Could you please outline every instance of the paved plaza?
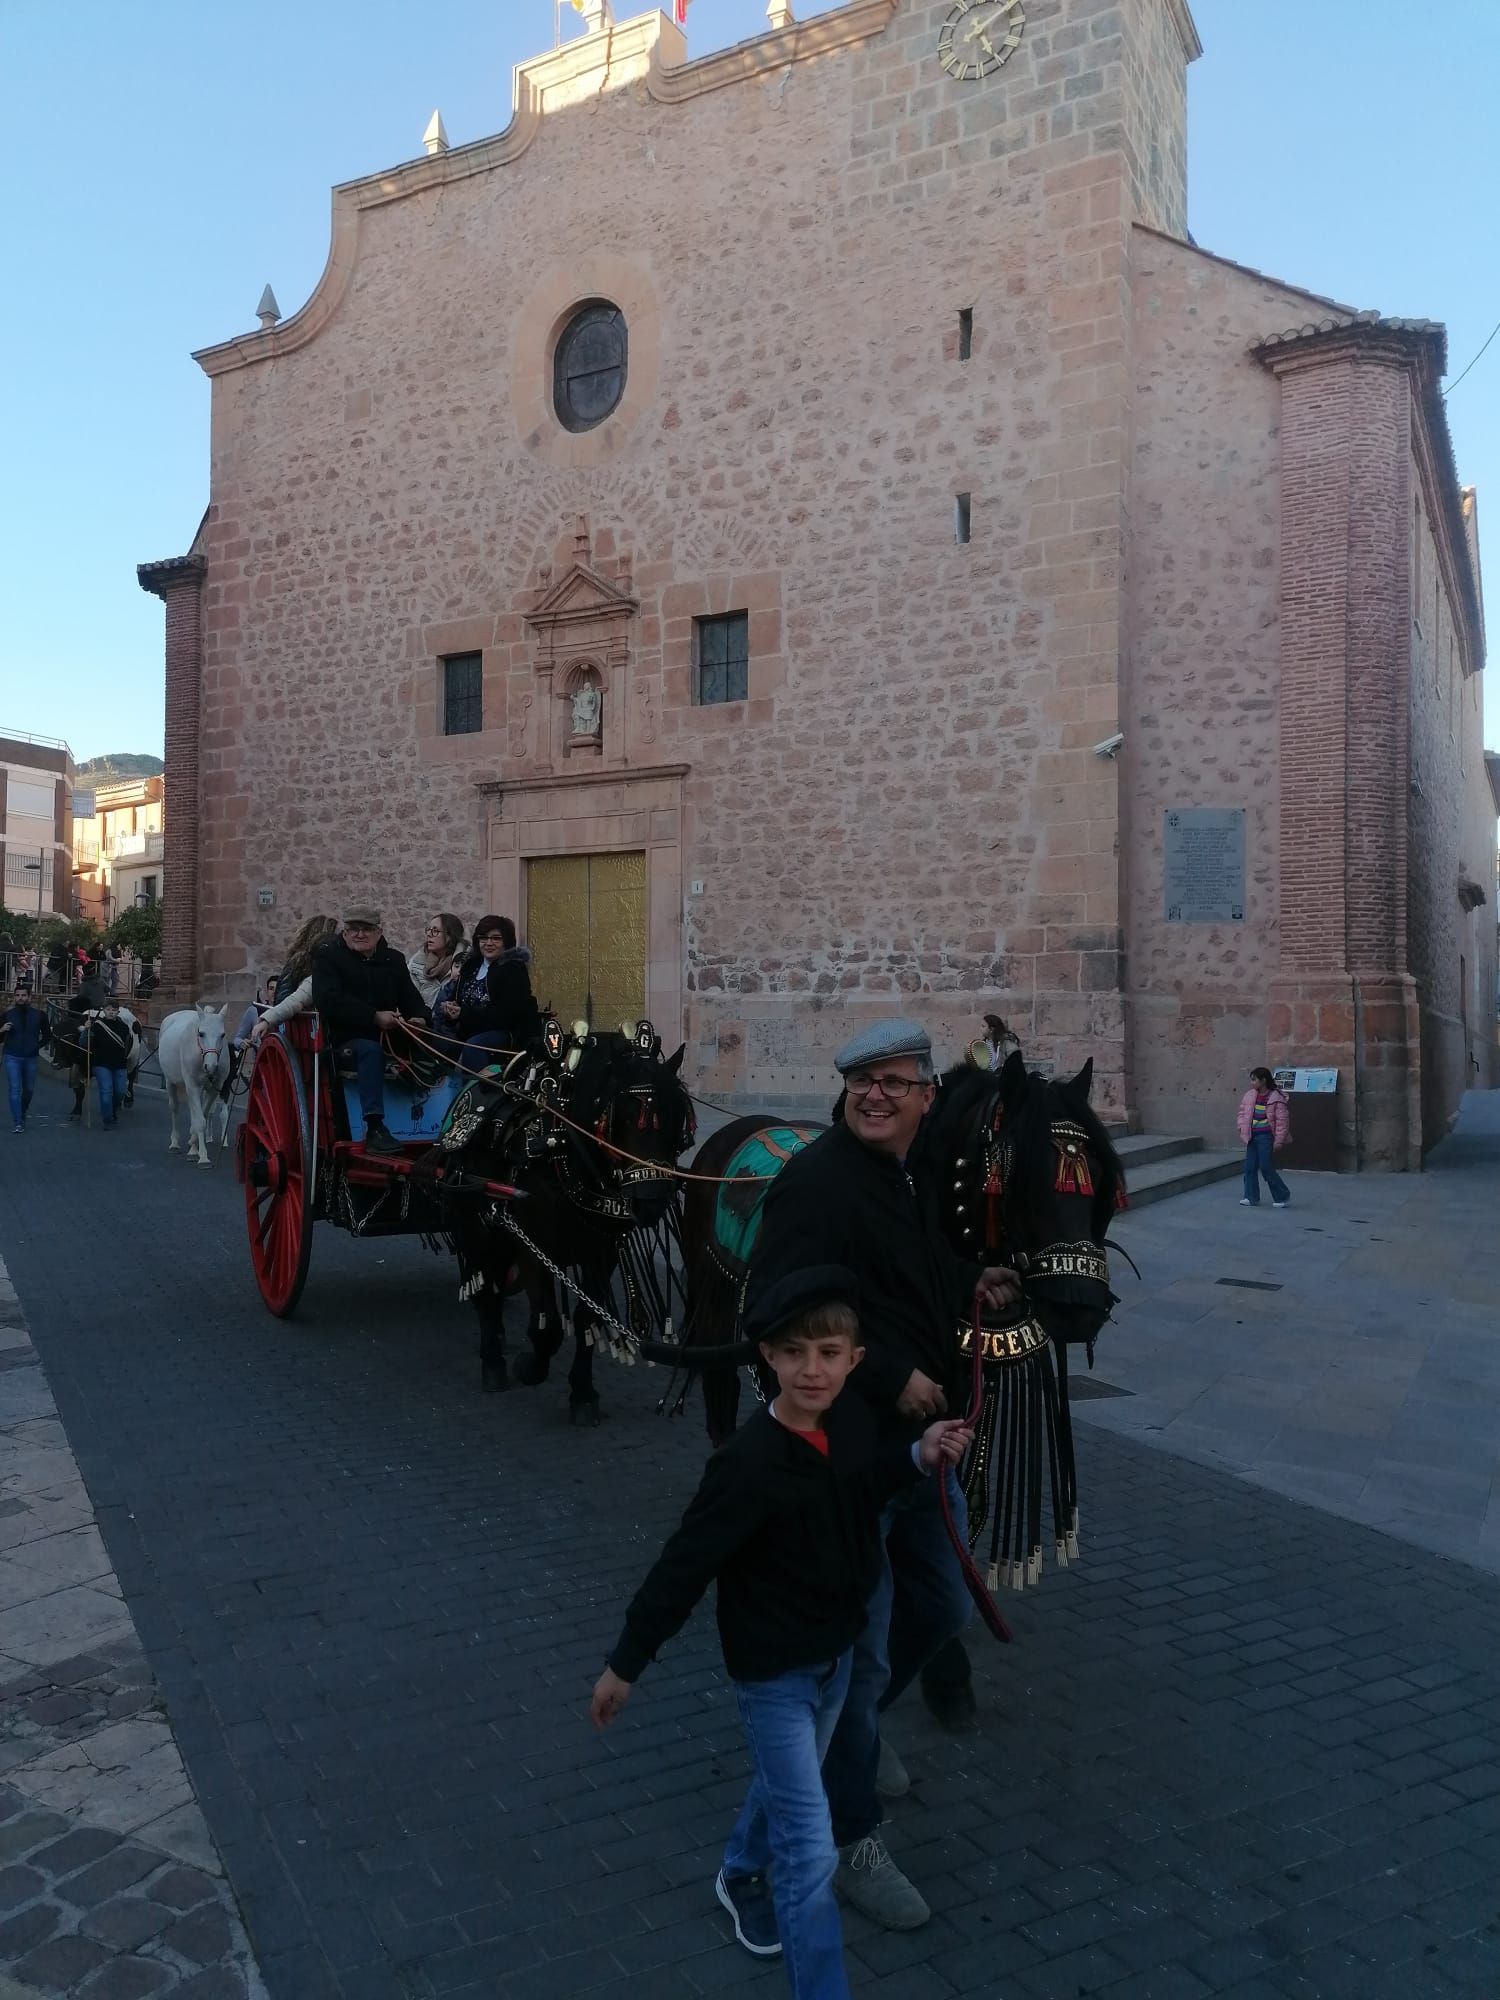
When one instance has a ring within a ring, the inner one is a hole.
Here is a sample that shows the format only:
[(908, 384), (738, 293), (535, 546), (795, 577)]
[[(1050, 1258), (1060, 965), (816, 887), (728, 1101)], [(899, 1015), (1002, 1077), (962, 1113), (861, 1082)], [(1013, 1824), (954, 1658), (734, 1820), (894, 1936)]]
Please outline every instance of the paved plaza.
[[(606, 1741), (587, 1727), (586, 1699), (624, 1603), (690, 1489), (704, 1448), (698, 1423), (656, 1418), (657, 1373), (606, 1371), (607, 1424), (593, 1433), (567, 1427), (564, 1384), (480, 1399), (474, 1333), (448, 1265), (407, 1241), (361, 1243), (322, 1229), (298, 1319), (272, 1321), (253, 1289), (229, 1161), (206, 1173), (166, 1156), (164, 1109), (146, 1098), (113, 1135), (67, 1125), (65, 1093), (46, 1080), (34, 1130), (0, 1150), (0, 1246), (40, 1368), (85, 1481), (70, 1528), (95, 1520), (109, 1564), (78, 1582), (112, 1601), (110, 1637), (80, 1636), (89, 1702), (150, 1686), (149, 1714), (165, 1716), (208, 1833), (195, 1861), (175, 1864), (230, 1929), (237, 1908), (270, 2000), (684, 1999), (733, 1990), (781, 1993), (783, 1975), (740, 1954), (712, 1897), (712, 1874), (746, 1769), (708, 1615), (694, 1618)], [(1111, 1996), (1111, 2000), (1410, 2000), (1500, 1992), (1500, 1589), (1482, 1464), (1500, 1326), (1492, 1222), (1499, 1141), (1489, 1103), (1471, 1099), (1475, 1123), (1421, 1180), (1295, 1181), (1292, 1211), (1241, 1211), (1232, 1182), (1121, 1221), (1146, 1283), (1100, 1344), (1095, 1390), (1078, 1409), (1086, 1561), (1009, 1606), (1015, 1646), (976, 1641), (984, 1714), (977, 1734), (945, 1738), (910, 1701), (891, 1720), (916, 1785), (891, 1811), (890, 1842), (934, 1906), (929, 1927), (900, 1938), (848, 1921), (851, 1980), (859, 2000)], [(82, 1869), (25, 1870), (68, 1835), (11, 1833), (35, 1797), (0, 1826), (0, 1921), (66, 1896)], [(0, 1990), (111, 1996), (107, 1964), (68, 1986), (20, 1949), (0, 1947)], [(0, 1608), (0, 1703), (10, 1744), (36, 1668)], [(177, 1982), (138, 1990), (213, 2000), (230, 1989), (157, 1953)], [(1471, 1562), (1441, 1554), (1445, 1492)], [(0, 1466), (0, 1531), (13, 1518), (14, 1455)]]

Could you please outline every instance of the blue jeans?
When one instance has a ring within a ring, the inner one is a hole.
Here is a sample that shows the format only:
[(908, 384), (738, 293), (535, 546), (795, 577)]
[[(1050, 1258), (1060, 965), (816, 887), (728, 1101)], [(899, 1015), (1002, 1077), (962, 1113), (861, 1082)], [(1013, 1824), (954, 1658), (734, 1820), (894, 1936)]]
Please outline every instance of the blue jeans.
[(1290, 1202), (1289, 1188), (1273, 1166), (1274, 1136), (1269, 1133), (1253, 1134), (1247, 1146), (1243, 1179), (1245, 1199), (1253, 1205), (1259, 1205), (1259, 1176), (1263, 1176), (1270, 1191), (1273, 1202)]
[(122, 1104), (128, 1089), (128, 1074), (124, 1067), (113, 1068), (99, 1067), (93, 1071), (97, 1082), (102, 1125), (106, 1127), (114, 1125), (117, 1108)]
[(820, 1769), (849, 1687), (852, 1655), (848, 1651), (825, 1667), (794, 1670), (768, 1681), (732, 1683), (754, 1765), (750, 1789), (724, 1852), (723, 1871), (727, 1878), (769, 1874), (784, 1962), (794, 2000), (848, 2000), (838, 1908), (832, 1885), (838, 1858)]
[(487, 1064), (497, 1061), (503, 1063), (514, 1050), (512, 1043), (514, 1039), (507, 1030), (486, 1030), (466, 1039), (459, 1056), (459, 1068), (469, 1075), (477, 1075)]
[[(867, 1624), (855, 1645), (849, 1691), (823, 1769), (837, 1846), (845, 1847), (875, 1832), (884, 1817), (876, 1784), (880, 1744), (879, 1713), (903, 1692), (929, 1659), (966, 1626), (974, 1608), (943, 1522), (936, 1474), (894, 1499), (883, 1514), (884, 1554), (882, 1573), (867, 1606)], [(967, 1533), (967, 1507), (952, 1469), (944, 1469), (959, 1534)]]
[(368, 1038), (351, 1038), (342, 1044), (340, 1052), (347, 1051), (353, 1055), (356, 1065), (361, 1112), (367, 1124), (384, 1120), (384, 1055), (379, 1041)]
[(26, 1110), (31, 1102), (38, 1070), (38, 1058), (34, 1056), (16, 1056), (7, 1054), (4, 1059), (10, 1111), (14, 1126), (24, 1124)]

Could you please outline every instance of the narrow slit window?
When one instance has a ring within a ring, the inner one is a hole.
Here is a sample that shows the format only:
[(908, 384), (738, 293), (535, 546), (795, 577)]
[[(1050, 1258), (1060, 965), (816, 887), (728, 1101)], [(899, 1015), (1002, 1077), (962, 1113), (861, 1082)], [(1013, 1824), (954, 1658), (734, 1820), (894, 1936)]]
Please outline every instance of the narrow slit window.
[(972, 352), (973, 318), (973, 308), (960, 309), (959, 316), (958, 358), (962, 361), (968, 360)]
[(965, 492), (955, 495), (955, 539), (958, 545), (969, 544), (971, 537), (971, 495)]

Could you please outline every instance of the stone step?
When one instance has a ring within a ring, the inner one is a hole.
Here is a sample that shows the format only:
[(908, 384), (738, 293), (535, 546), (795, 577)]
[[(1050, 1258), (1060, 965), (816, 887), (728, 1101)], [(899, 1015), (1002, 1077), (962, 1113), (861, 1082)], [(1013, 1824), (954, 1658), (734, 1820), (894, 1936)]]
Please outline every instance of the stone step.
[(1243, 1152), (1200, 1149), (1166, 1159), (1132, 1170), (1127, 1161), (1127, 1181), (1131, 1209), (1142, 1208), (1182, 1193), (1239, 1175), (1243, 1167)]
[(1115, 1138), (1114, 1143), (1121, 1159), (1130, 1171), (1162, 1161), (1201, 1152), (1204, 1142), (1200, 1136), (1148, 1133)]

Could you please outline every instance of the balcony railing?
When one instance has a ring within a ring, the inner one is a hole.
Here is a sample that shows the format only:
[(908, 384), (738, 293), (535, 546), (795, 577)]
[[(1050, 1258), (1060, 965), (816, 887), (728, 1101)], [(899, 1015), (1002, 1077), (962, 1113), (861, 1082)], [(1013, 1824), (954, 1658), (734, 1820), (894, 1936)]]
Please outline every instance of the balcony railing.
[(163, 832), (153, 831), (116, 834), (110, 841), (110, 859), (116, 861), (138, 859), (160, 861), (163, 857)]

